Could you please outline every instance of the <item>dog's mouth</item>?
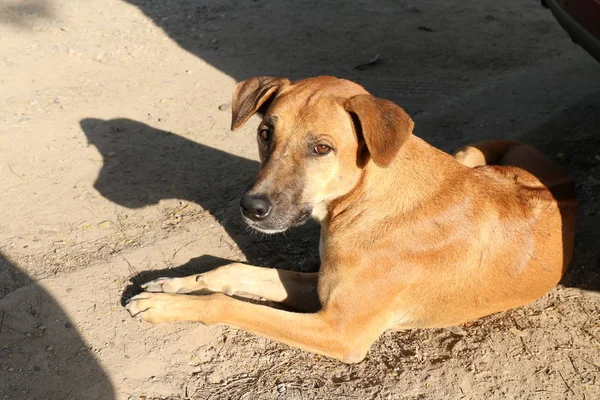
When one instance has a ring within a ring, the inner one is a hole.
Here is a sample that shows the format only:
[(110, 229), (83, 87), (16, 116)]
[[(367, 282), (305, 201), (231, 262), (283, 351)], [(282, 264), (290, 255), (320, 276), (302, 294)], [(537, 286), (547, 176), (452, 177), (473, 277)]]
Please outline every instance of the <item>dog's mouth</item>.
[(265, 219), (260, 221), (253, 220), (247, 217), (242, 212), (242, 218), (247, 225), (253, 229), (266, 234), (274, 234), (283, 232), (291, 228), (304, 224), (312, 215), (312, 207), (305, 205), (296, 214), (291, 217), (279, 216), (275, 212)]

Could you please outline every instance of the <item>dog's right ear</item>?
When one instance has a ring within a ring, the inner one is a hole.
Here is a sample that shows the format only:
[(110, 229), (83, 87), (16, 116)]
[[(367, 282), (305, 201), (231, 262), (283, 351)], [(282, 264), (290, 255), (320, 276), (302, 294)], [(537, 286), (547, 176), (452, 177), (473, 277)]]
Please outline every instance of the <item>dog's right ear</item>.
[(241, 128), (250, 117), (257, 112), (264, 103), (281, 89), (291, 83), (287, 78), (278, 78), (261, 76), (263, 77), (256, 77), (245, 80), (237, 84), (233, 95), (232, 104), (232, 119), (231, 130), (235, 131)]

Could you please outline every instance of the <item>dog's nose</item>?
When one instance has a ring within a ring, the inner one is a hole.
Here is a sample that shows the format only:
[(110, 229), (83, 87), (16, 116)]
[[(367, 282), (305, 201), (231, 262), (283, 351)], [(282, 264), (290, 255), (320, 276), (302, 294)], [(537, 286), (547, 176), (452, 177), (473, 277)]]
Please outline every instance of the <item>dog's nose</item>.
[(255, 221), (259, 221), (265, 219), (269, 214), (271, 210), (271, 205), (269, 201), (263, 197), (257, 196), (253, 196), (246, 194), (241, 198), (240, 205), (243, 214), (248, 218)]

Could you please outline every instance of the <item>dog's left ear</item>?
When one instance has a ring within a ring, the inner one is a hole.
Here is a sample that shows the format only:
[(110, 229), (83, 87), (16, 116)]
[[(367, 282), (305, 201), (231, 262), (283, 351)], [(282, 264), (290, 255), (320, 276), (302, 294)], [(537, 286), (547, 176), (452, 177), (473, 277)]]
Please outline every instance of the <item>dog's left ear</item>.
[(362, 131), (366, 146), (374, 163), (378, 166), (384, 168), (389, 166), (413, 131), (414, 123), (408, 114), (400, 107), (393, 102), (365, 94), (361, 94), (350, 98), (344, 104), (345, 109), (356, 116), (361, 126), (356, 127), (357, 131)]
[(283, 87), (292, 83), (286, 78), (263, 77), (256, 77), (245, 80), (237, 84), (233, 95), (232, 104), (232, 121), (231, 130), (235, 131), (242, 127), (248, 119), (260, 109), (260, 107)]

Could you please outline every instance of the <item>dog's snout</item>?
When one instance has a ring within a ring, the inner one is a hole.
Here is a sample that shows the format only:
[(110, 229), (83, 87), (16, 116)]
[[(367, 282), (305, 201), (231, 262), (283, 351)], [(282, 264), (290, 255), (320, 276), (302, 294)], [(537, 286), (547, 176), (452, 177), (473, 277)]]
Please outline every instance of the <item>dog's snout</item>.
[(241, 198), (240, 205), (243, 214), (248, 218), (252, 220), (257, 221), (264, 220), (268, 216), (270, 212), (272, 207), (270, 202), (265, 198), (261, 196), (254, 196), (246, 194)]

